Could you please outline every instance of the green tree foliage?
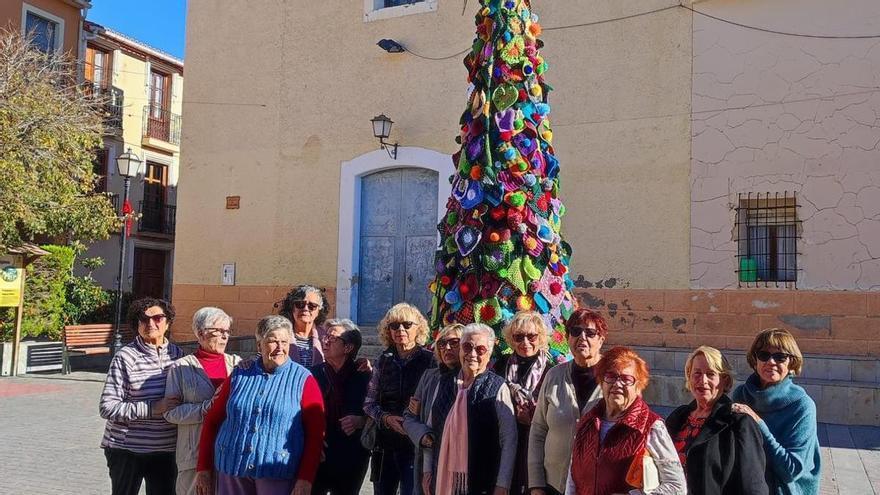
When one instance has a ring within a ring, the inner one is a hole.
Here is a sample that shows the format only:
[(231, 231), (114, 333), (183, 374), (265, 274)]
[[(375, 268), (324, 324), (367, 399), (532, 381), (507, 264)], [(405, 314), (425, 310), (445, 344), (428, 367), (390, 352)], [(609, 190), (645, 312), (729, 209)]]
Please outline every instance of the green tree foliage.
[[(24, 311), (22, 321), (22, 337), (46, 335), (51, 338), (59, 338), (65, 321), (66, 285), (72, 276), (72, 269), (76, 253), (72, 247), (50, 245), (41, 247), (51, 253), (38, 259), (26, 268), (24, 303)], [(14, 322), (12, 310), (6, 310), (3, 320), (2, 329), (5, 340), (10, 340)]]
[(0, 30), (0, 178), (0, 246), (16, 246), (37, 238), (52, 238), (64, 242), (105, 239), (119, 227), (119, 221), (106, 194), (94, 192), (95, 177), (92, 167), (93, 151), (101, 146), (102, 124), (101, 112), (102, 100), (76, 87), (76, 62), (35, 50), (16, 31)]

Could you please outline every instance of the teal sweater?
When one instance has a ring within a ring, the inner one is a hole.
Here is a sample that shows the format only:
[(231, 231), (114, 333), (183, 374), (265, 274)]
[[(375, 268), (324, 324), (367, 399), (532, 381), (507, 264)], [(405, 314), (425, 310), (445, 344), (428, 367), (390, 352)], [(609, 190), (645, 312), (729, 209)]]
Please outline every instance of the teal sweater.
[(793, 383), (790, 376), (777, 385), (761, 390), (759, 377), (753, 373), (745, 383), (735, 389), (731, 397), (733, 401), (749, 405), (762, 419), (758, 424), (764, 440), (764, 448), (767, 458), (766, 476), (773, 495), (815, 495), (819, 493), (820, 471), (820, 453), (817, 432), (816, 405), (803, 388)]

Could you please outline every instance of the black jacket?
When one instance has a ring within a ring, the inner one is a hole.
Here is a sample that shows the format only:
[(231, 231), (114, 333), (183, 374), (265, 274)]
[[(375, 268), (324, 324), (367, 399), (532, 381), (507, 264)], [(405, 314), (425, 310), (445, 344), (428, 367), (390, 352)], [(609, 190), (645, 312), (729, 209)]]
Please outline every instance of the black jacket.
[[(331, 419), (328, 414), (325, 439), (324, 461), (327, 465), (341, 468), (340, 472), (346, 469), (353, 469), (352, 464), (356, 465), (366, 460), (369, 455), (369, 451), (363, 448), (360, 441), (361, 431), (356, 431), (351, 436), (344, 433), (336, 417)], [(344, 371), (347, 377), (341, 394), (342, 402), (339, 413), (342, 417), (350, 415), (357, 416), (364, 416), (363, 406), (372, 372), (357, 371), (355, 363), (350, 360), (345, 365)], [(329, 364), (325, 362), (311, 368), (312, 373), (321, 390), (323, 398), (326, 404), (333, 399), (336, 393), (333, 389), (333, 383), (329, 376), (332, 371)]]
[[(404, 361), (399, 358), (396, 350), (392, 345), (379, 358), (376, 371), (379, 375), (378, 384), (378, 402), (383, 413), (402, 416), (416, 388), (423, 373), (428, 369), (436, 366), (433, 353), (421, 346), (416, 349)], [(381, 424), (378, 430), (377, 442), (379, 447), (385, 449), (399, 449), (405, 451), (413, 451), (413, 445), (409, 438), (385, 427)]]
[[(686, 451), (686, 462), (685, 471), (689, 493), (704, 495), (767, 495), (770, 491), (764, 477), (765, 469), (765, 454), (763, 448), (763, 441), (757, 425), (752, 418), (744, 414), (736, 414), (731, 411), (732, 400), (726, 395), (722, 395), (714, 406), (702, 429)], [(674, 439), (686, 423), (689, 415), (696, 407), (696, 401), (673, 410), (666, 420), (667, 429)]]

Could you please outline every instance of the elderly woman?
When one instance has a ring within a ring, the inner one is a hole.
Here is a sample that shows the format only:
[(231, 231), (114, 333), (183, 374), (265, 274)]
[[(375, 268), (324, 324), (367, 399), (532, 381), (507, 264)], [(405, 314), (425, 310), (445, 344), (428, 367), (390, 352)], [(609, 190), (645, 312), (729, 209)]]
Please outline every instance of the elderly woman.
[(138, 330), (134, 341), (120, 349), (111, 360), (100, 401), (100, 415), (107, 421), (101, 445), (105, 452), (113, 495), (136, 493), (144, 480), (150, 493), (173, 493), (176, 479), (175, 448), (177, 428), (164, 419), (163, 414), (177, 405), (177, 399), (165, 398), (165, 387), (168, 367), (184, 353), (164, 336), (175, 317), (174, 307), (165, 300), (149, 298), (133, 301), (128, 311), (128, 325)]
[(321, 342), (320, 328), (328, 313), (329, 306), (323, 290), (311, 285), (299, 285), (290, 290), (283, 301), (279, 313), (293, 322), (294, 328), (293, 351), (289, 357), (307, 369), (324, 361), (324, 354)]
[[(614, 347), (594, 366), (596, 377), (600, 378), (603, 398), (580, 419), (575, 436), (566, 495), (646, 494), (655, 495), (686, 494), (686, 484), (679, 458), (662, 418), (650, 409), (641, 395), (649, 380), (648, 366), (634, 351), (626, 347)], [(656, 479), (643, 474), (653, 472), (656, 467)]]
[(279, 494), (306, 495), (310, 493), (320, 459), (325, 423), (321, 392), (316, 381), (306, 369), (288, 357), (293, 331), (290, 321), (283, 316), (265, 316), (258, 322), (255, 335), (261, 358), (250, 368), (236, 367), (219, 388), (211, 408), (205, 417), (200, 439), (197, 467), (197, 492), (201, 495), (213, 494), (215, 485), (218, 495), (247, 494)]
[(803, 364), (803, 356), (793, 336), (786, 330), (773, 328), (759, 332), (748, 351), (747, 360), (754, 373), (747, 378), (746, 382), (735, 389), (732, 395), (733, 411), (747, 414), (755, 420), (761, 433), (766, 459), (766, 475), (772, 494), (784, 494), (795, 493), (809, 495), (818, 493), (821, 467), (817, 428), (816, 405), (803, 388), (795, 384), (792, 378), (801, 372)]
[(366, 417), (363, 411), (363, 404), (372, 372), (358, 370), (355, 361), (362, 344), (362, 336), (358, 327), (350, 319), (330, 319), (325, 324), (326, 331), (323, 336), (324, 362), (315, 366), (311, 370), (321, 390), (326, 410), (326, 431), (324, 457), (320, 465), (312, 495), (358, 495), (369, 463), (369, 451), (360, 444), (360, 433), (364, 426)]
[(509, 388), (504, 379), (487, 369), (494, 346), (495, 332), (485, 324), (468, 324), (463, 330), (459, 348), (461, 367), (460, 373), (444, 373), (439, 382), (431, 413), (431, 426), (437, 437), (433, 452), (425, 458), (431, 460), (433, 486), (430, 493), (449, 495), (507, 494), (513, 474), (517, 439), (516, 424)]
[(434, 352), (438, 367), (426, 371), (420, 380), (409, 406), (405, 412), (403, 425), (412, 443), (416, 446), (414, 466), (414, 473), (415, 479), (414, 492), (419, 495), (427, 493), (431, 484), (431, 464), (423, 462), (425, 451), (431, 449), (435, 441), (434, 435), (428, 423), (439, 379), (446, 373), (458, 371), (460, 367), (459, 348), (463, 325), (457, 324), (450, 324), (439, 331), (434, 342)]
[(494, 372), (505, 378), (510, 388), (518, 425), (518, 437), (516, 463), (510, 490), (512, 494), (519, 495), (524, 494), (528, 484), (528, 454), (530, 427), (535, 410), (539, 391), (545, 375), (554, 364), (548, 352), (548, 337), (550, 333), (544, 319), (539, 313), (531, 311), (518, 312), (503, 329), (503, 336), (508, 346), (513, 350), (512, 354), (501, 356), (495, 364)]
[(394, 495), (400, 487), (400, 495), (411, 495), (413, 491), (414, 447), (403, 426), (403, 414), (424, 372), (435, 365), (432, 353), (423, 347), (428, 337), (427, 321), (417, 308), (407, 303), (400, 303), (390, 308), (379, 324), (378, 331), (380, 340), (387, 348), (379, 358), (377, 368), (372, 377), (363, 409), (378, 425), (376, 444), (377, 449), (373, 454), (371, 479), (375, 484), (375, 494), (380, 495)]
[(528, 442), (528, 464), (529, 484), (531, 495), (558, 495), (565, 490), (571, 452), (572, 439), (578, 419), (601, 398), (601, 390), (594, 376), (594, 367), (601, 358), (601, 348), (608, 334), (607, 324), (603, 317), (588, 309), (577, 309), (565, 323), (568, 345), (574, 359), (549, 370), (540, 389)]
[(732, 387), (733, 375), (730, 365), (718, 349), (707, 346), (700, 346), (688, 358), (685, 365), (686, 386), (695, 400), (678, 408), (669, 415), (666, 424), (685, 470), (689, 492), (694, 494), (717, 495), (730, 494), (765, 495), (770, 492), (764, 479), (765, 459), (760, 432), (755, 421), (747, 415), (731, 413), (732, 402), (726, 394)]
[(163, 417), (170, 423), (178, 425), (176, 459), (178, 471), (176, 493), (180, 495), (195, 495), (196, 464), (198, 456), (198, 443), (203, 419), (209, 408), (216, 389), (222, 384), (240, 358), (235, 355), (226, 354), (225, 350), (229, 339), (232, 318), (221, 309), (213, 307), (206, 307), (198, 310), (193, 316), (192, 329), (198, 341), (198, 348), (195, 353), (179, 359), (169, 368), (164, 397), (179, 402), (177, 406), (166, 411)]

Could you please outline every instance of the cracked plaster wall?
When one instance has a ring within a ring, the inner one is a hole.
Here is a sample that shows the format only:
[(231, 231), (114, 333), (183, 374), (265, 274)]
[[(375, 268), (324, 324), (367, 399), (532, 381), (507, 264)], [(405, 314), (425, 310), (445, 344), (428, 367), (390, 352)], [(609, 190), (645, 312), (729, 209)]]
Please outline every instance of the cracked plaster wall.
[[(799, 217), (803, 221), (798, 260), (798, 288), (810, 289), (880, 290), (880, 79), (880, 39), (838, 40), (796, 38), (742, 29), (697, 15), (693, 18), (693, 107), (692, 134), (690, 283), (692, 288), (723, 288), (736, 286), (736, 246), (733, 235), (737, 192), (797, 192)], [(880, 29), (880, 3), (875, 0), (850, 0), (842, 10), (838, 3), (821, 0), (777, 0), (773, 2), (743, 1), (715, 1), (695, 4), (699, 10), (738, 22), (784, 31), (830, 34), (877, 34)], [(755, 106), (763, 106), (741, 110), (712, 111), (721, 108)], [(811, 100), (781, 104), (776, 103), (795, 100)]]

